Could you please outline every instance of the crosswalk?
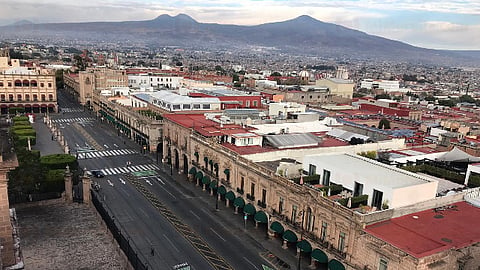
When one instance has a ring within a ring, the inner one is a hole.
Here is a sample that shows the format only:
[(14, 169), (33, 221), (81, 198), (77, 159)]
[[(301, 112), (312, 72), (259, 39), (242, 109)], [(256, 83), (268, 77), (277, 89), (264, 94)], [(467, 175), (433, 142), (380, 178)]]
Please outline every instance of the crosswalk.
[(77, 117), (75, 118), (68, 118), (52, 119), (52, 122), (55, 123), (63, 123), (80, 122), (91, 122), (95, 120), (95, 118), (89, 117)]
[(160, 168), (155, 164), (143, 164), (141, 165), (135, 165), (120, 167), (112, 168), (108, 168), (96, 170), (97, 171), (101, 171), (105, 176), (112, 175), (128, 173), (136, 172), (141, 171), (145, 171), (160, 170)]
[(97, 151), (85, 152), (81, 152), (77, 153), (77, 160), (84, 159), (99, 158), (104, 157), (121, 156), (125, 155), (138, 154), (138, 152), (132, 149), (113, 149), (111, 150)]
[(82, 112), (85, 110), (82, 108), (70, 108), (66, 107), (64, 108), (60, 108), (60, 111), (63, 112), (67, 113), (74, 112)]

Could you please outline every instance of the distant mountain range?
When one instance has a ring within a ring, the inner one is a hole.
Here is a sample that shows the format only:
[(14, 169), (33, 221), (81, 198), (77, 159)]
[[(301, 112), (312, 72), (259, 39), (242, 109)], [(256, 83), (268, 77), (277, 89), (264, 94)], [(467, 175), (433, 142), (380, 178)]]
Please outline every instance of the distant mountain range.
[(478, 65), (480, 58), (480, 51), (452, 51), (427, 49), (413, 46), (405, 43), (384, 38), (330, 23), (326, 23), (305, 15), (286, 21), (249, 26), (229, 25), (209, 23), (199, 23), (184, 13), (176, 16), (162, 15), (152, 20), (138, 21), (111, 22), (63, 23), (35, 24), (25, 21), (11, 25), (0, 27), (0, 38), (12, 37), (33, 39), (37, 38), (48, 39), (54, 42), (60, 40), (71, 40), (95, 42), (118, 42), (126, 45), (175, 46), (198, 48), (244, 48), (248, 46), (261, 46), (284, 52), (350, 59), (366, 59), (435, 64)]

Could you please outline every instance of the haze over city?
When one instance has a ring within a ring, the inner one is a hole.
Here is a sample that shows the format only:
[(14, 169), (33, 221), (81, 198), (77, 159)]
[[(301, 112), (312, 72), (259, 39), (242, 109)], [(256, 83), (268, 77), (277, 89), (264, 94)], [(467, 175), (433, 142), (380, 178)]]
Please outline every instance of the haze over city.
[(478, 17), (480, 10), (480, 1), (403, 1), (399, 0), (387, 1), (355, 1), (351, 0), (331, 1), (313, 1), (309, 0), (299, 1), (265, 1), (251, 0), (239, 2), (230, 0), (198, 1), (148, 1), (136, 0), (124, 1), (114, 0), (98, 2), (89, 0), (80, 2), (71, 0), (59, 2), (51, 0), (47, 0), (40, 3), (24, 0), (16, 1), (8, 0), (3, 3), (0, 13), (0, 25), (5, 25), (24, 20), (36, 23), (111, 21), (145, 20), (152, 19), (162, 14), (176, 15), (180, 13), (187, 14), (199, 22), (227, 24), (252, 25), (286, 20), (305, 14), (325, 22), (334, 23), (371, 34), (408, 43), (415, 46), (435, 49), (480, 50), (480, 21)]

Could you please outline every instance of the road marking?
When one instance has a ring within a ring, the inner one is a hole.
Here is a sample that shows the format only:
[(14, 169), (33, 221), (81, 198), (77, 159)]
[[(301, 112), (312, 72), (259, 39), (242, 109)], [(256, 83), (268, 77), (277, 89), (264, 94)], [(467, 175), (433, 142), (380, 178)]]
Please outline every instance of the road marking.
[(107, 181), (110, 186), (111, 184), (112, 188), (114, 185), (110, 180), (109, 178)]
[(119, 146), (116, 144), (113, 145), (118, 148)]
[(245, 257), (242, 258), (244, 259), (256, 269), (259, 270), (259, 268), (249, 260)]
[(127, 183), (121, 178), (119, 178), (120, 182), (125, 185)]
[(148, 215), (143, 209), (139, 208), (140, 212), (142, 212), (142, 214), (143, 214), (148, 218), (150, 217)]
[(147, 179), (146, 182), (147, 183), (152, 186), (154, 185)]
[(180, 252), (178, 249), (172, 242), (164, 233), (163, 235), (165, 238), (177, 252)]
[(108, 149), (109, 148), (107, 144), (104, 144), (104, 147)]
[(158, 179), (156, 180), (162, 183), (164, 186), (165, 184), (165, 183), (161, 178), (157, 177), (154, 178)]
[(212, 228), (209, 229), (222, 240), (225, 242), (227, 241), (221, 236)]
[(195, 217), (200, 220), (202, 219), (196, 214), (192, 211), (190, 210), (189, 212)]

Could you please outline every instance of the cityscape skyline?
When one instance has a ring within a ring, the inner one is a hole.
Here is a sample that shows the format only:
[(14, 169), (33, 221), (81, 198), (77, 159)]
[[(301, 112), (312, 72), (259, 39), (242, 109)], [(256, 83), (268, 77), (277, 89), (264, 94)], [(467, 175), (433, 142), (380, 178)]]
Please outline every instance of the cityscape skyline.
[(254, 25), (291, 19), (305, 14), (325, 22), (337, 24), (374, 35), (404, 42), (416, 46), (433, 49), (472, 50), (480, 50), (480, 38), (477, 34), (480, 30), (480, 3), (473, 1), (423, 1), (419, 2), (394, 0), (386, 2), (382, 1), (343, 0), (332, 2), (328, 1), (292, 0), (274, 1), (252, 0), (240, 2), (228, 0), (200, 1), (152, 1), (132, 0), (126, 1), (112, 0), (100, 3), (86, 0), (81, 3), (70, 1), (59, 3), (50, 0), (34, 3), (28, 0), (14, 1), (6, 0), (0, 11), (0, 25), (7, 25), (23, 20), (27, 20), (36, 23), (111, 21), (149, 20), (163, 14), (175, 15), (183, 13), (202, 23), (212, 23), (246, 25)]

